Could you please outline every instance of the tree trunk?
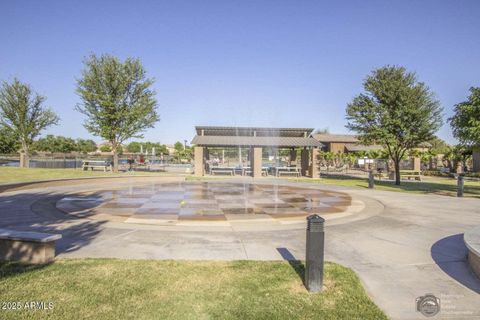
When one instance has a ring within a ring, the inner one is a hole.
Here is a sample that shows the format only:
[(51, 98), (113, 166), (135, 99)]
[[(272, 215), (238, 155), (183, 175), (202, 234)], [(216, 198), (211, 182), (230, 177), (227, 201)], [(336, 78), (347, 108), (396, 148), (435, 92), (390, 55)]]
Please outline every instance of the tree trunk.
[(113, 172), (118, 173), (118, 153), (116, 149), (114, 149), (113, 152)]
[(20, 155), (20, 167), (25, 168), (29, 168), (29, 154), (28, 145), (24, 142), (22, 142), (22, 149)]
[(400, 185), (400, 159), (394, 159), (395, 178), (395, 185)]

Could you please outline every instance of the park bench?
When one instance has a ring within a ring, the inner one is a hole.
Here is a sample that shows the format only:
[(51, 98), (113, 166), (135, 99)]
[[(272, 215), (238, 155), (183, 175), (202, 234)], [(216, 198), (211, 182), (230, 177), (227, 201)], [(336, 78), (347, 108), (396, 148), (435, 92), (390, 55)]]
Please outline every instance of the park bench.
[(278, 177), (281, 177), (283, 175), (288, 175), (298, 177), (302, 176), (300, 175), (302, 174), (298, 171), (281, 171), (278, 173)]
[(276, 173), (276, 176), (279, 177), (283, 175), (293, 175), (297, 177), (300, 177), (301, 175), (300, 168), (296, 167), (276, 167), (275, 169)]
[(210, 168), (210, 175), (214, 175), (217, 173), (230, 174), (228, 175), (234, 176), (235, 174), (235, 170), (234, 168), (220, 167), (214, 167)]
[(108, 170), (112, 171), (112, 167), (110, 163), (108, 161), (102, 160), (82, 160), (82, 169), (85, 171), (87, 171), (89, 167), (93, 172), (94, 168), (100, 168), (104, 170), (104, 172), (106, 172), (108, 168)]
[(405, 178), (409, 180), (413, 178), (415, 180), (422, 181), (421, 177), (421, 173), (420, 171), (408, 170), (401, 170), (400, 172), (400, 176), (401, 178)]
[(388, 174), (387, 174), (383, 172), (378, 172), (374, 174), (374, 177), (378, 178), (378, 180), (382, 180), (382, 178), (387, 178), (389, 177)]
[(346, 172), (347, 170), (347, 165), (342, 165), (344, 166), (339, 166), (339, 167), (337, 166), (333, 168), (334, 172)]
[[(243, 167), (242, 170), (242, 175), (244, 176), (248, 176), (252, 175), (252, 168), (250, 167)], [(262, 176), (268, 176), (268, 167), (262, 167), (261, 172)]]
[(18, 231), (6, 229), (0, 229), (0, 261), (15, 261), (34, 264), (45, 264), (53, 261), (55, 257), (55, 241), (61, 238), (62, 234), (53, 234), (25, 231)]

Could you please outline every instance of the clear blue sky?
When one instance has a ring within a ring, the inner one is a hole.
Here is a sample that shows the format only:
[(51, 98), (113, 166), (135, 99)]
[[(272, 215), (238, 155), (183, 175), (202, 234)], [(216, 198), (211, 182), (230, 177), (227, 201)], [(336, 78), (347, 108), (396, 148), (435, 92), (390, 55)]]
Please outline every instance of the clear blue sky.
[[(61, 125), (48, 129), (45, 133), (87, 138), (92, 136), (82, 127), (82, 116), (73, 109), (79, 100), (75, 93), (75, 78), (80, 76), (83, 58), (90, 53), (109, 53), (122, 57), (139, 57), (155, 82), (161, 120), (156, 127), (146, 132), (145, 139), (167, 143), (193, 138), (195, 125), (221, 125), (329, 128), (331, 132), (345, 133), (345, 107), (352, 97), (362, 91), (362, 82), (372, 69), (388, 64), (402, 65), (413, 71), (435, 91), (445, 110), (445, 118), (451, 115), (452, 106), (466, 98), (470, 86), (480, 86), (480, 1), (332, 1), (328, 3), (319, 1), (194, 1), (1, 1), (0, 6), (0, 80), (11, 80), (14, 75), (31, 84), (39, 93), (47, 96), (47, 102), (61, 117)], [(444, 125), (438, 136), (454, 143), (449, 125)]]

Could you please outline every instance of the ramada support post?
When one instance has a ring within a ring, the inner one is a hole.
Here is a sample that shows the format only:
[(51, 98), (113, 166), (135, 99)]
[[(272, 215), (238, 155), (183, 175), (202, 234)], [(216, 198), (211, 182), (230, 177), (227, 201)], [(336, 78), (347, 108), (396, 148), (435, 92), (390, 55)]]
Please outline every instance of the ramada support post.
[(476, 172), (480, 172), (480, 147), (477, 147), (479, 148), (473, 150), (473, 157), (472, 155), (473, 161), (473, 171)]
[(255, 147), (253, 148), (252, 157), (252, 175), (254, 178), (261, 177), (262, 175), (262, 148), (260, 147)]
[(291, 148), (290, 151), (290, 155), (289, 159), (290, 161), (289, 165), (292, 165), (296, 163), (296, 159), (297, 153), (295, 148)]
[(414, 157), (413, 162), (413, 170), (416, 171), (420, 172), (421, 170), (421, 159), (418, 157)]
[(203, 176), (204, 174), (204, 157), (203, 153), (204, 153), (203, 147), (197, 146), (194, 149), (194, 162), (195, 166), (194, 170), (195, 176)]
[(318, 148), (315, 147), (311, 149), (311, 159), (310, 174), (311, 178), (317, 178), (319, 177), (319, 173), (318, 158), (319, 152)]
[(301, 174), (302, 176), (306, 176), (309, 168), (309, 150), (305, 148), (304, 147), (301, 151)]

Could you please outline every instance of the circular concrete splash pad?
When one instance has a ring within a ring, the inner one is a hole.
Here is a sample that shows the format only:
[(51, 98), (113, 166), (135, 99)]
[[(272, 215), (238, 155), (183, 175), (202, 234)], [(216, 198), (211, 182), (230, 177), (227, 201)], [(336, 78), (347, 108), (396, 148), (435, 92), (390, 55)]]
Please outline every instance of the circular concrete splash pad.
[(315, 213), (324, 216), (340, 214), (356, 209), (360, 210), (361, 205), (354, 203), (349, 195), (340, 192), (288, 185), (211, 182), (175, 182), (152, 184), (141, 186), (133, 186), (112, 190), (104, 190), (89, 194), (73, 195), (60, 199), (57, 203), (57, 208), (67, 213), (79, 217), (120, 221), (131, 223), (182, 225), (180, 224), (205, 223), (228, 226), (232, 222), (262, 222), (291, 223), (297, 221), (305, 221), (305, 217)]

